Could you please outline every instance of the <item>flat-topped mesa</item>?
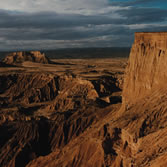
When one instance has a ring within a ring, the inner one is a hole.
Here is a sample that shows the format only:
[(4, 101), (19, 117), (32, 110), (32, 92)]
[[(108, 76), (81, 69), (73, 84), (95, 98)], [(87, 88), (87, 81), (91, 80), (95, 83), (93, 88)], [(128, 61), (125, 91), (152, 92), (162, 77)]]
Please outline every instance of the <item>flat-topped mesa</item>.
[(135, 34), (135, 43), (141, 44), (144, 43), (146, 45), (153, 46), (151, 47), (156, 47), (158, 49), (163, 49), (167, 48), (167, 32), (138, 32), (136, 33)]
[(150, 92), (154, 90), (152, 89), (162, 88), (166, 87), (167, 79), (167, 32), (161, 32), (159, 33), (135, 33), (135, 40), (131, 50), (129, 61), (126, 71), (125, 76), (125, 81), (123, 91), (123, 103), (128, 105), (134, 103), (141, 98), (145, 97)]
[(3, 61), (4, 63), (9, 64), (14, 64), (21, 63), (25, 61), (29, 61), (33, 62), (46, 64), (50, 63), (50, 60), (46, 57), (44, 53), (42, 53), (39, 51), (25, 51), (21, 52), (15, 52), (11, 53), (5, 57), (5, 59)]

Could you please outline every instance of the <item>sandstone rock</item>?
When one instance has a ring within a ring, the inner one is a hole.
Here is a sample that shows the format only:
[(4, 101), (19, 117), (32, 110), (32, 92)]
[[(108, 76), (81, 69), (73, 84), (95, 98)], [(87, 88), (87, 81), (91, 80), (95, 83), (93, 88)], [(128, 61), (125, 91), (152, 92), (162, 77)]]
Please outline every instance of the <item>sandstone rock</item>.
[(8, 64), (16, 64), (21, 63), (25, 61), (29, 61), (33, 62), (46, 64), (50, 63), (50, 60), (44, 55), (45, 54), (38, 51), (25, 51), (23, 52), (15, 52), (11, 53), (5, 57), (5, 60), (4, 58), (3, 63)]
[[(78, 110), (74, 113), (67, 112), (59, 113), (61, 112), (54, 113), (52, 120), (49, 120), (45, 117), (41, 117), (36, 119), (32, 119), (26, 116), (25, 119), (12, 121), (8, 121), (0, 126), (0, 130), (2, 134), (0, 142), (0, 166), (12, 166), (10, 167), (19, 166), (26, 166), (28, 162), (38, 158), (38, 157), (42, 156), (43, 158), (52, 152), (57, 153), (73, 139), (77, 138), (81, 134), (85, 131), (95, 122), (104, 117), (106, 111), (102, 110), (98, 110), (90, 106), (85, 110)], [(99, 150), (98, 149), (92, 140), (93, 143), (90, 143), (91, 147), (87, 145), (84, 150), (84, 143), (82, 146), (83, 150), (80, 152), (84, 155), (90, 151), (94, 156), (96, 158), (97, 153), (92, 153)], [(91, 158), (88, 164), (93, 163)], [(79, 150), (76, 149), (77, 157)], [(88, 159), (91, 154), (87, 154)], [(41, 161), (41, 165), (45, 165)], [(94, 163), (97, 164), (97, 162)], [(51, 166), (51, 164), (48, 165)]]
[[(69, 167), (150, 167), (154, 167), (167, 166), (167, 156), (166, 152), (167, 148), (167, 108), (166, 67), (167, 33), (136, 33), (135, 42), (132, 48), (128, 65), (126, 70), (123, 94), (123, 104), (121, 108), (119, 103), (110, 105), (105, 108), (98, 108), (95, 104), (96, 99), (102, 99), (112, 103), (112, 97), (121, 95), (116, 93), (119, 89), (122, 82), (116, 84), (117, 79), (113, 78), (100, 78), (100, 80), (91, 82), (71, 75), (66, 75), (56, 76), (52, 74), (32, 74), (16, 75), (15, 77), (9, 76), (6, 78), (3, 74), (0, 78), (4, 83), (0, 82), (0, 94), (3, 95), (0, 99), (4, 104), (9, 99), (3, 99), (3, 97), (16, 94), (18, 100), (25, 99), (31, 95), (35, 98), (35, 103), (45, 102), (46, 107), (43, 112), (54, 111), (50, 117), (40, 116), (38, 118), (22, 117), (22, 121), (18, 120), (7, 121), (6, 112), (0, 111), (4, 114), (0, 117), (2, 121), (0, 125), (1, 138), (0, 143), (0, 166), (9, 166), (13, 167), (17, 166), (38, 167), (52, 166)], [(17, 109), (21, 112), (28, 111), (34, 107), (23, 107)], [(18, 85), (23, 92), (19, 93)], [(54, 96), (50, 96), (51, 92), (54, 92)], [(110, 96), (110, 99), (103, 99)], [(115, 94), (112, 93), (115, 89)], [(15, 118), (13, 114), (12, 118)]]
[(4, 62), (0, 62), (0, 67), (15, 67), (15, 65), (11, 64), (7, 64)]
[(54, 110), (62, 112), (70, 110), (76, 111), (76, 110), (86, 106), (90, 103), (95, 101), (98, 96), (99, 98), (98, 94), (94, 88), (93, 84), (89, 81), (78, 78), (73, 78), (72, 76), (68, 76), (64, 75), (58, 78), (57, 83), (59, 91), (58, 95), (57, 96), (52, 104), (48, 106), (50, 110)]
[(109, 104), (110, 104), (110, 97), (108, 96), (104, 97), (103, 97), (100, 99), (104, 101)]
[(0, 76), (0, 93), (3, 98), (2, 99), (3, 101), (6, 97), (6, 103), (10, 104), (16, 102), (28, 103), (41, 102), (53, 100), (54, 98), (57, 94), (57, 90), (55, 82), (55, 76), (50, 74), (46, 74), (34, 73), (35, 74), (27, 73), (24, 74), (10, 74), (5, 75), (5, 74)]
[(114, 92), (120, 91), (121, 90), (119, 86), (121, 85), (117, 84), (117, 79), (112, 76), (102, 76), (97, 80), (93, 80), (92, 82), (99, 96), (102, 97), (108, 96), (112, 94)]
[(46, 106), (49, 110), (64, 111), (73, 110), (79, 108), (81, 108), (90, 102), (96, 101), (96, 99), (98, 96), (93, 84), (89, 81), (78, 78), (74, 78), (72, 75), (66, 76), (68, 75), (57, 76), (52, 74), (40, 73), (28, 73), (22, 74), (7, 74), (0, 75), (0, 98), (0, 103), (1, 105), (17, 103), (27, 104), (45, 102), (54, 100), (51, 105)]
[(51, 166), (90, 166), (90, 161), (92, 166), (128, 167), (131, 166), (135, 167), (162, 166), (167, 166), (166, 158), (167, 159), (166, 151), (167, 149), (167, 125), (166, 121), (167, 117), (166, 108), (167, 103), (166, 72), (166, 52), (167, 48), (166, 44), (167, 38), (167, 33), (137, 33), (134, 45), (133, 45), (128, 66), (126, 71), (124, 88), (123, 93), (123, 106), (120, 111), (113, 112), (86, 131), (79, 137), (71, 141), (69, 145), (64, 147), (59, 153), (53, 152), (49, 155), (45, 157), (40, 157), (32, 161), (28, 165), (28, 167), (36, 167), (40, 162), (40, 166), (45, 166), (46, 163)]
[(129, 62), (126, 72), (125, 78), (125, 82), (123, 92), (124, 102), (127, 103), (133, 103), (137, 101), (138, 99), (142, 98), (156, 87), (165, 87), (165, 84), (167, 80), (166, 65), (167, 67), (167, 33), (136, 33), (135, 36), (135, 41), (132, 47), (130, 55)]

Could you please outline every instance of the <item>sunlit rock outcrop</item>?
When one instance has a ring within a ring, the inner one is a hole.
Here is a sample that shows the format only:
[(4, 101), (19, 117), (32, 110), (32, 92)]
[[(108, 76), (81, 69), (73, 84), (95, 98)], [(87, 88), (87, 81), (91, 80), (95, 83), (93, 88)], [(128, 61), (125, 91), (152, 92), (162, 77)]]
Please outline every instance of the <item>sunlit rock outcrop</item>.
[(50, 63), (50, 60), (46, 57), (44, 53), (42, 53), (39, 51), (25, 51), (21, 52), (15, 52), (11, 53), (8, 55), (7, 55), (3, 61), (4, 63), (8, 64), (12, 64), (23, 63), (25, 61), (29, 61), (33, 62), (46, 64)]

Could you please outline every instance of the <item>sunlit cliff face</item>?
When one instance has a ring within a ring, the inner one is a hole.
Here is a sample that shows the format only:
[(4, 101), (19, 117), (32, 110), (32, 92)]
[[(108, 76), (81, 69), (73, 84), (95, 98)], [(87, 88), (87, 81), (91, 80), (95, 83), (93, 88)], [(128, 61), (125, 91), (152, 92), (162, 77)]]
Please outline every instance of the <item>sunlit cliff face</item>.
[(167, 32), (160, 32), (158, 33), (135, 33), (135, 41), (132, 47), (128, 67), (126, 71), (126, 75), (125, 79), (124, 90), (123, 94), (126, 103), (133, 103), (140, 99), (144, 97), (155, 89), (160, 89), (161, 87), (165, 87), (166, 80), (167, 80), (166, 70), (167, 56), (166, 58), (167, 50)]

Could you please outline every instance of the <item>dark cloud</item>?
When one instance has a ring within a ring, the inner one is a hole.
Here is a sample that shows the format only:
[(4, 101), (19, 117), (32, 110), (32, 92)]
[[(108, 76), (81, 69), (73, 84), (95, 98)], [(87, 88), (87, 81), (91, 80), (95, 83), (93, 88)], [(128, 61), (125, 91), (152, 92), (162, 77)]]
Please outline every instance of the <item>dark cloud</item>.
[(120, 10), (118, 13), (122, 16), (127, 18), (126, 22), (123, 23), (128, 24), (132, 24), (149, 23), (156, 23), (163, 22), (167, 20), (167, 10), (165, 9), (156, 8), (152, 8), (144, 7), (146, 8), (140, 7), (134, 7), (129, 10)]
[(1, 29), (0, 34), (1, 37), (4, 36), (9, 40), (74, 40), (85, 39), (90, 38), (103, 36), (112, 35), (122, 34), (126, 32), (126, 33), (130, 34), (129, 29), (130, 28), (126, 28), (120, 25), (117, 26), (111, 25), (105, 28), (100, 26), (82, 27), (77, 27), (65, 28), (59, 29), (61, 28), (55, 29), (30, 29), (8, 29)]
[(12, 13), (6, 11), (0, 10), (0, 28), (28, 28), (26, 29), (33, 28), (44, 28), (48, 29), (74, 27), (82, 26), (97, 25), (113, 24), (117, 25), (124, 24), (130, 24), (149, 23), (162, 22), (167, 20), (167, 10), (163, 9), (155, 8), (141, 8), (133, 7), (133, 8), (121, 10), (117, 11), (117, 14), (121, 15), (123, 17), (117, 18), (112, 18), (112, 13), (108, 13), (108, 15), (100, 15), (88, 16), (76, 14), (68, 14), (46, 13), (33, 13), (35, 14), (22, 13), (10, 14)]
[(0, 18), (1, 16), (0, 24), (0, 28), (54, 28), (70, 27), (81, 26), (85, 26), (90, 24), (94, 25), (113, 24), (118, 24), (122, 23), (124, 19), (123, 18), (117, 19), (112, 18), (108, 16), (98, 15), (92, 16), (88, 16), (77, 14), (66, 14), (48, 13), (38, 13), (30, 14), (26, 13), (12, 14), (2, 11), (0, 11)]
[[(111, 5), (118, 6), (129, 6), (144, 5), (148, 5), (146, 4), (150, 5), (149, 4), (157, 3), (157, 0), (129, 0), (127, 1), (123, 1), (111, 2)], [(158, 3), (164, 3), (164, 0), (158, 0)]]
[[(134, 32), (139, 31), (165, 31), (167, 28), (166, 24), (167, 18), (167, 9), (132, 6), (143, 3), (147, 3), (143, 0), (136, 0), (122, 3), (111, 3), (120, 6), (130, 6), (132, 7), (121, 8), (113, 12), (112, 10), (102, 14), (87, 15), (81, 14), (59, 14), (55, 12), (47, 12), (29, 13), (13, 11), (0, 10), (0, 49), (2, 50), (18, 48), (32, 49), (47, 48), (52, 49), (62, 47), (94, 47), (117, 46), (130, 46), (133, 41), (133, 36)], [(155, 0), (149, 0), (153, 2)]]

